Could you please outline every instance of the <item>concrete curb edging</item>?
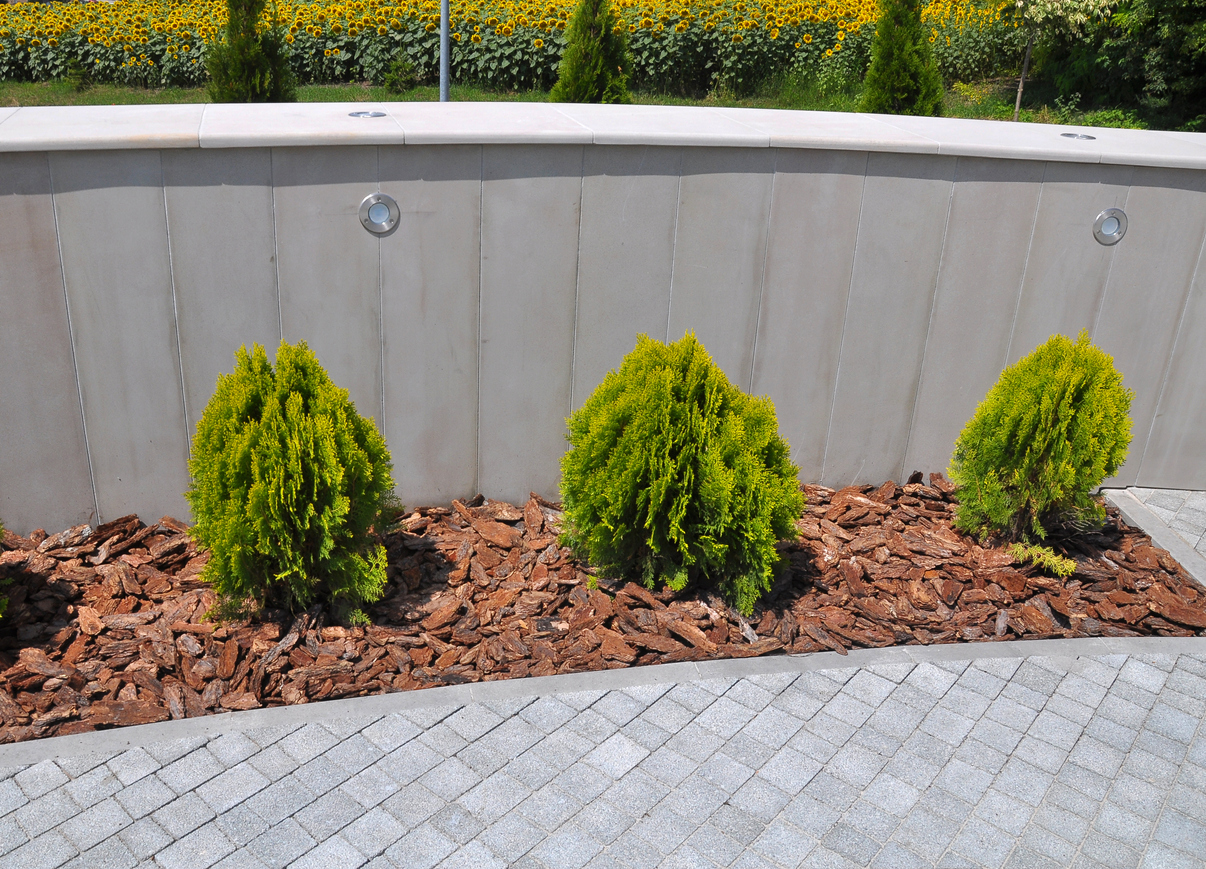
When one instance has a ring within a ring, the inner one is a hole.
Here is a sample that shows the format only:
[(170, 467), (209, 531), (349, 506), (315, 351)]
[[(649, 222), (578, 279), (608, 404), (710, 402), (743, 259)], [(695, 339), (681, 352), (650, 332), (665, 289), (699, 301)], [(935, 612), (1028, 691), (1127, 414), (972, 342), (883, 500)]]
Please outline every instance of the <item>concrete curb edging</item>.
[(266, 727), (296, 726), (338, 718), (376, 718), (413, 709), (505, 701), (517, 697), (591, 691), (603, 692), (637, 686), (714, 679), (733, 679), (780, 673), (802, 673), (896, 664), (1042, 656), (1063, 660), (1072, 668), (1077, 658), (1116, 655), (1206, 655), (1206, 637), (1173, 638), (1155, 637), (1127, 638), (1089, 638), (945, 644), (936, 646), (900, 646), (877, 649), (856, 649), (843, 656), (833, 652), (655, 665), (615, 670), (494, 681), (230, 713), (58, 737), (0, 746), (0, 768), (28, 765), (62, 757), (118, 752), (153, 742), (197, 738)]
[(1102, 495), (1117, 508), (1127, 523), (1142, 530), (1150, 536), (1157, 546), (1164, 549), (1201, 585), (1206, 587), (1206, 560), (1175, 531), (1168, 526), (1127, 489), (1102, 489)]

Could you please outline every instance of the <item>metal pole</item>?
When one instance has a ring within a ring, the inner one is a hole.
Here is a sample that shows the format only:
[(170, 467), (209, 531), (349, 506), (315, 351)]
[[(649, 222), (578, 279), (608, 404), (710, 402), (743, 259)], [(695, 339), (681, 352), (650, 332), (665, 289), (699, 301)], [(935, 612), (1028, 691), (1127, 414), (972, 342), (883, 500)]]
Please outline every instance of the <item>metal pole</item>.
[(440, 47), (439, 98), (440, 102), (450, 101), (450, 66), (449, 62), (450, 44), (450, 0), (441, 0), (440, 27)]

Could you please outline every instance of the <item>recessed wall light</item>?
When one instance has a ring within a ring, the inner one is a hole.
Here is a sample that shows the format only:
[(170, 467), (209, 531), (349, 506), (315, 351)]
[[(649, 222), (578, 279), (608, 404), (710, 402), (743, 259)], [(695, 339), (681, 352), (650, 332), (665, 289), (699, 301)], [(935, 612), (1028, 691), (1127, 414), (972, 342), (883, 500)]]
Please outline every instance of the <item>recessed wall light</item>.
[(362, 224), (369, 232), (379, 236), (389, 235), (396, 227), (400, 216), (400, 210), (395, 200), (390, 196), (376, 192), (364, 198), (359, 207), (359, 218)]
[(1094, 223), (1093, 232), (1095, 240), (1103, 245), (1110, 246), (1119, 242), (1125, 234), (1127, 229), (1127, 218), (1124, 212), (1118, 208), (1108, 208), (1100, 213)]
[(349, 113), (349, 117), (362, 118), (377, 118), (386, 116), (385, 112), (371, 111), (357, 111)]
[(1066, 132), (1060, 134), (1061, 137), (1078, 140), (1094, 140), (1097, 138), (1091, 135), (1078, 133)]

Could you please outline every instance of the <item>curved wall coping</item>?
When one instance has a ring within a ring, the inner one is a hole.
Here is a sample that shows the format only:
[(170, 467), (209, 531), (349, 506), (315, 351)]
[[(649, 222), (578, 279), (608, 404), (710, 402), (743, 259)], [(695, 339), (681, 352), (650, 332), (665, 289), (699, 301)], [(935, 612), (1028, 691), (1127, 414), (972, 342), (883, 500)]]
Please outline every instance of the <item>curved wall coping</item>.
[[(218, 104), (0, 108), (0, 152), (120, 149), (205, 148), (410, 144), (570, 144), (804, 148), (914, 153), (1197, 169), (1206, 168), (1206, 134), (1095, 128), (975, 120), (761, 109), (521, 103), (322, 103), (259, 105)], [(352, 118), (352, 111), (381, 111), (382, 118)], [(1060, 136), (1071, 131), (1094, 136), (1090, 141)]]

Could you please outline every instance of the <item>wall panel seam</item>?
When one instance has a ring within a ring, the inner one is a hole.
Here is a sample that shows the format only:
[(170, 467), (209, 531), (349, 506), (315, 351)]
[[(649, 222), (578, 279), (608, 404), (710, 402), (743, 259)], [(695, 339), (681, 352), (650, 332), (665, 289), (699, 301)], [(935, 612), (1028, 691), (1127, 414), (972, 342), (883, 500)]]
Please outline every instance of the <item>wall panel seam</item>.
[(682, 194), (682, 180), (685, 158), (685, 149), (679, 148), (680, 156), (674, 222), (674, 231), (672, 243), (670, 280), (667, 307), (667, 314), (665, 336), (665, 343), (670, 344), (670, 335), (671, 313), (673, 301), (673, 289), (677, 259), (677, 241)]
[(1012, 345), (1017, 323), (1021, 300), (1023, 294), (1029, 267), (1029, 260), (1037, 227), (1037, 219), (1041, 210), (1043, 193), (1047, 171), (1050, 165), (1050, 161), (1043, 163), (1043, 173), (1039, 183), (1039, 189), (1032, 221), (1032, 226), (1015, 303), (1015, 309), (1010, 328), (1010, 333), (1005, 352), (1005, 357), (1001, 363), (1001, 370), (1007, 367), (1012, 356)]
[(482, 313), (484, 270), (484, 244), (483, 240), (484, 224), (484, 183), (485, 179), (484, 162), (486, 146), (481, 144), (479, 155), (479, 226), (478, 231), (479, 253), (479, 271), (477, 309), (477, 363), (475, 415), (475, 454), (474, 493), (480, 491), (481, 485), (481, 390), (482, 368)]
[(574, 312), (571, 340), (571, 362), (568, 416), (574, 411), (574, 395), (576, 372), (576, 363), (578, 336), (578, 327), (580, 292), (582, 227), (584, 220), (583, 212), (584, 208), (585, 156), (586, 146), (583, 144), (580, 168), (580, 183), (578, 217), (579, 222), (575, 266), (575, 289)]
[(918, 406), (920, 397), (920, 388), (925, 369), (925, 363), (928, 350), (929, 339), (932, 333), (934, 315), (936, 307), (937, 291), (940, 283), (950, 225), (954, 194), (958, 178), (958, 172), (962, 158), (956, 156), (954, 170), (952, 175), (950, 192), (948, 196), (948, 207), (940, 250), (938, 264), (931, 292), (931, 303), (927, 321), (926, 333), (923, 340), (922, 354), (919, 363), (914, 389), (913, 404), (901, 459), (900, 469), (897, 479), (904, 480), (912, 437), (916, 423)]
[(760, 332), (765, 285), (766, 272), (769, 253), (769, 243), (775, 191), (777, 176), (777, 161), (781, 149), (774, 149), (774, 155), (771, 172), (772, 183), (768, 203), (767, 217), (764, 238), (764, 246), (755, 327), (755, 332), (751, 354), (751, 369), (749, 381), (749, 393), (753, 394), (756, 372), (758, 343)]
[(60, 273), (63, 286), (64, 303), (67, 319), (69, 343), (71, 351), (73, 371), (76, 381), (82, 431), (84, 436), (85, 451), (94, 501), (94, 514), (97, 525), (103, 521), (99, 508), (99, 496), (95, 476), (87, 427), (87, 422), (75, 342), (76, 338), (67, 285), (65, 265), (62, 248), (62, 241), (57, 210), (57, 201), (51, 156), (47, 151), (46, 156), (53, 218), (55, 227), (56, 243), (60, 266)]
[(283, 315), (279, 269), (280, 260), (278, 235), (275, 172), (275, 148), (268, 148), (270, 164), (270, 190), (272, 205), (272, 220), (274, 253), (273, 260), (273, 269), (277, 299), (278, 315), (278, 344), (284, 342), (283, 325)]
[[(380, 387), (381, 391), (379, 430), (383, 437), (386, 431), (386, 379), (384, 298), (383, 293), (383, 251), (384, 237), (377, 235), (378, 269), (378, 321), (379, 343)], [(376, 146), (375, 150), (376, 158), (376, 192), (381, 193), (380, 151), (382, 146)]]
[(160, 160), (161, 182), (165, 222), (165, 233), (173, 307), (173, 325), (175, 333), (184, 427), (185, 457), (187, 463), (191, 458), (191, 430), (188, 409), (181, 338), (181, 327), (178, 308), (178, 296), (174, 272), (174, 259), (172, 249), (172, 244), (163, 153), (161, 149), (157, 152)]
[(842, 331), (839, 341), (838, 357), (831, 394), (831, 401), (828, 417), (825, 444), (823, 452), (819, 481), (824, 481), (825, 477), (829, 445), (832, 433), (833, 419), (838, 389), (840, 383), (842, 362), (846, 332), (855, 276), (855, 266), (861, 234), (861, 224), (863, 209), (865, 202), (866, 183), (869, 171), (869, 162), (870, 152), (866, 152), (864, 170), (864, 180), (860, 195), (860, 205), (856, 225), (855, 241), (852, 249), (850, 275), (848, 282), (847, 299), (843, 316)]
[(1142, 486), (1141, 477), (1156, 420), (1160, 415), (1165, 391), (1184, 326), (1185, 318), (1196, 284), (1203, 257), (1206, 253), (1206, 235), (1204, 235), (1186, 293), (1183, 298), (1174, 335), (1174, 339), (1164, 366), (1156, 401), (1146, 437), (1136, 470), (1134, 486)]

